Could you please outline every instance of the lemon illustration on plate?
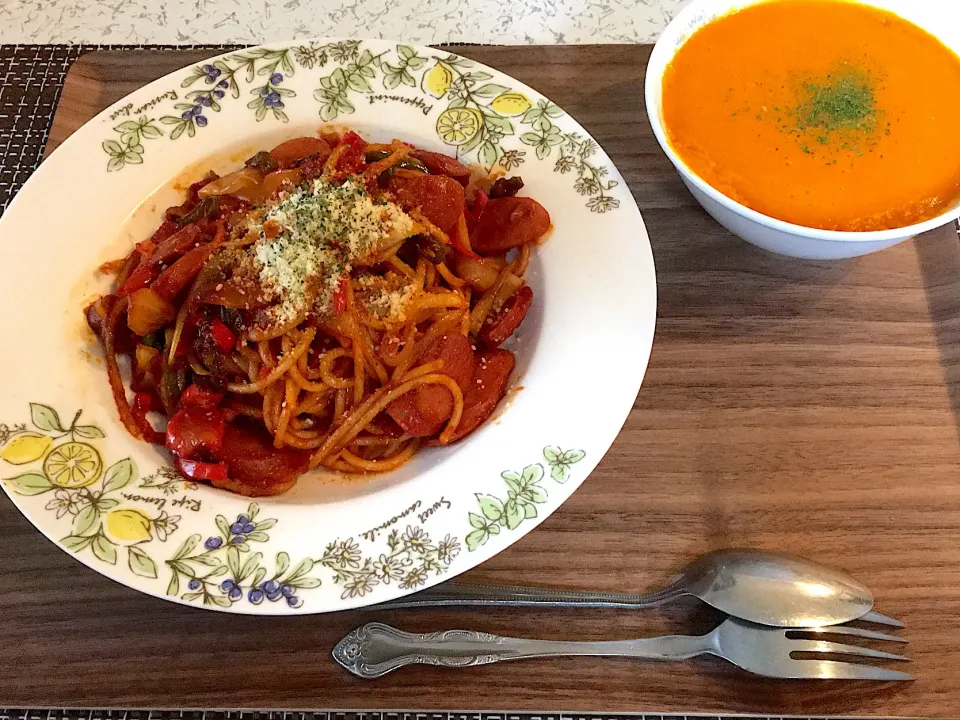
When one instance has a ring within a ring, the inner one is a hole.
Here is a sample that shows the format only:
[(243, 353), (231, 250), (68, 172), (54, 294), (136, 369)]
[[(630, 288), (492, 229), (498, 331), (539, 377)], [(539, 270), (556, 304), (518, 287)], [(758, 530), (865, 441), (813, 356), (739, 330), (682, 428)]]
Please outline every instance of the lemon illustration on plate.
[(38, 433), (26, 432), (17, 435), (10, 439), (0, 451), (0, 458), (11, 464), (20, 465), (29, 463), (40, 459), (49, 451), (53, 444), (53, 440), (49, 437)]
[(431, 70), (424, 74), (421, 84), (422, 90), (437, 98), (441, 98), (451, 86), (453, 79), (453, 73), (444, 63), (437, 62)]
[(133, 508), (120, 508), (111, 511), (107, 514), (104, 523), (104, 528), (109, 538), (121, 544), (134, 544), (151, 539), (152, 519), (141, 510)]
[(506, 116), (516, 116), (524, 113), (532, 107), (531, 101), (524, 95), (518, 92), (505, 92), (495, 98), (491, 104), (491, 108), (500, 114)]
[(483, 123), (483, 119), (479, 111), (471, 108), (448, 108), (442, 112), (438, 118), (436, 128), (438, 134), (445, 143), (456, 146), (462, 145), (470, 141), (479, 133)]
[(43, 466), (43, 471), (47, 478), (52, 484), (65, 488), (77, 488), (89, 486), (99, 479), (103, 470), (103, 463), (99, 452), (91, 445), (82, 442), (70, 441), (53, 448), (46, 457)]

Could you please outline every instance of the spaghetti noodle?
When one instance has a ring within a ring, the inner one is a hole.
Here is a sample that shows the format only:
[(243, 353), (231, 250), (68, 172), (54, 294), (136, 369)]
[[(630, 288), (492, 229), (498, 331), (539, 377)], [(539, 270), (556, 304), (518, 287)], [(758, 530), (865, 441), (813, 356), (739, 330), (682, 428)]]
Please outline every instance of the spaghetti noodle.
[[(117, 272), (114, 290), (86, 308), (87, 320), (104, 345), (108, 378), (124, 426), (134, 435), (170, 449), (177, 469), (186, 477), (250, 496), (282, 493), (312, 466), (360, 474), (396, 469), (424, 447), (456, 442), (480, 427), (503, 397), (515, 362), (511, 352), (501, 347), (518, 329), (534, 298), (524, 279), (532, 248), (550, 227), (549, 213), (534, 199), (517, 196), (521, 179), (484, 177), (450, 157), (402, 143), (368, 144), (353, 132), (293, 139), (249, 159), (242, 168), (221, 178), (212, 173), (191, 187), (183, 204), (168, 209), (160, 227), (123, 259), (103, 265), (103, 272)], [(118, 357), (131, 358), (133, 400), (128, 400)], [(148, 413), (166, 415), (165, 431), (155, 430)]]

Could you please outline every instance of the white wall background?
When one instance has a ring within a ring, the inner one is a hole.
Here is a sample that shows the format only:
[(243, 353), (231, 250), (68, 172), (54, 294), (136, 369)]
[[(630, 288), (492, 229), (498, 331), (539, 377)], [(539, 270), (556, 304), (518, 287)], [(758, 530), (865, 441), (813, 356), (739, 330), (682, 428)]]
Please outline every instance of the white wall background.
[(687, 0), (0, 0), (0, 43), (117, 43), (150, 44), (232, 43), (253, 44), (311, 36), (384, 37), (418, 43), (461, 42), (513, 44), (604, 43), (650, 43)]

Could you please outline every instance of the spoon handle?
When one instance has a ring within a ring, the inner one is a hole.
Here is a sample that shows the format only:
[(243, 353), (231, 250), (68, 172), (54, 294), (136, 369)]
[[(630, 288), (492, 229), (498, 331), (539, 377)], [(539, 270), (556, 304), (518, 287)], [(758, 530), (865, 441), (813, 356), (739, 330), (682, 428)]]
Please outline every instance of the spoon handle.
[(616, 607), (624, 609), (642, 609), (656, 607), (684, 594), (683, 590), (677, 585), (670, 585), (660, 590), (644, 594), (629, 594), (516, 586), (504, 586), (452, 583), (448, 582), (409, 596), (377, 605), (375, 609), (398, 609), (446, 606), (571, 607)]
[(353, 674), (368, 679), (380, 677), (405, 665), (425, 664), (449, 667), (466, 667), (527, 658), (559, 656), (612, 656), (677, 661), (716, 651), (711, 642), (712, 634), (700, 637), (674, 636), (633, 640), (585, 642), (551, 641), (505, 637), (468, 630), (455, 630), (418, 634), (404, 632), (380, 623), (369, 623), (353, 631), (337, 644), (333, 652), (334, 659)]

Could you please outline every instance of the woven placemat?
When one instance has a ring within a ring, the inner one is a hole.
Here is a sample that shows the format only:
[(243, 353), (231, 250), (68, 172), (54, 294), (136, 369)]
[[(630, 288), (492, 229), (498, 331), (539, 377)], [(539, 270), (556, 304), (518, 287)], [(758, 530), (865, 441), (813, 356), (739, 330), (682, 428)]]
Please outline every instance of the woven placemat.
[(96, 50), (191, 49), (209, 50), (213, 53), (236, 49), (242, 46), (224, 45), (149, 46), (137, 45), (0, 45), (0, 150), (0, 213), (4, 210), (26, 180), (40, 163), (55, 109), (68, 71), (72, 63), (83, 54)]
[(686, 714), (682, 715), (637, 713), (620, 713), (616, 714), (556, 712), (535, 713), (523, 712), (451, 711), (421, 710), (372, 711), (362, 710), (279, 710), (274, 711), (241, 709), (233, 710), (105, 709), (42, 709), (0, 708), (0, 720), (686, 720), (691, 717), (700, 720), (735, 720), (742, 717), (751, 720), (845, 720), (855, 720), (851, 718), (810, 716), (805, 717), (726, 714)]

